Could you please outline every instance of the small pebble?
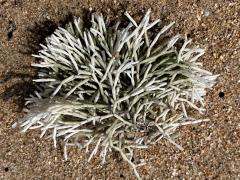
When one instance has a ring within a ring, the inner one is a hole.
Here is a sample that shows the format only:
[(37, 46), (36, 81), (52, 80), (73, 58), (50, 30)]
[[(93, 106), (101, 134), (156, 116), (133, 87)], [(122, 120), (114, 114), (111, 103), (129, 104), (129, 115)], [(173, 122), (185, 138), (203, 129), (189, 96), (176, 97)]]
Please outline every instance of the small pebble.
[(210, 12), (207, 10), (204, 11), (204, 16), (207, 17), (209, 16)]

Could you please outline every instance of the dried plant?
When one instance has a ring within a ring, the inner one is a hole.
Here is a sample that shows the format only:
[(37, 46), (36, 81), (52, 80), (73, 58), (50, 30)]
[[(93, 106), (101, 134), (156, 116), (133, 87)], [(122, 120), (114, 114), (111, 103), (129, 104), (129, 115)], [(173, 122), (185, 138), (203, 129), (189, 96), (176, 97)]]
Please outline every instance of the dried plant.
[(176, 47), (177, 40), (184, 39), (179, 35), (169, 38), (162, 36), (174, 23), (163, 27), (156, 36), (149, 30), (159, 24), (160, 20), (150, 22), (150, 12), (149, 10), (139, 24), (128, 13), (124, 13), (130, 22), (125, 28), (119, 28), (119, 21), (114, 27), (107, 27), (102, 15), (92, 14), (91, 28), (85, 28), (81, 19), (77, 18), (64, 29), (59, 27), (50, 37), (46, 38), (46, 45), (41, 45), (42, 49), (36, 57), (41, 59), (39, 63), (32, 66), (39, 68), (38, 79), (33, 80), (36, 84), (35, 94), (27, 98), (26, 104), (28, 108), (26, 116), (20, 121), (24, 132), (30, 129), (38, 129), (42, 131), (41, 137), (46, 134), (53, 138), (55, 147), (57, 139), (64, 138), (65, 144), (65, 156), (67, 160), (67, 146), (76, 145), (91, 152), (88, 161), (96, 154), (101, 155), (103, 164), (107, 154), (113, 150), (119, 152), (123, 159), (131, 165), (138, 179), (141, 179), (136, 168), (143, 164), (134, 164), (131, 160), (134, 153), (134, 149), (145, 148), (165, 138), (182, 150), (182, 147), (174, 142), (171, 137), (178, 127), (208, 120), (197, 120), (187, 115), (187, 108), (193, 108), (200, 113), (204, 112), (204, 102), (203, 97), (206, 93), (206, 88), (211, 88), (215, 83), (217, 76), (208, 71), (201, 69), (202, 64), (196, 60), (204, 53), (204, 49), (187, 47), (191, 40), (186, 38), (180, 49)]

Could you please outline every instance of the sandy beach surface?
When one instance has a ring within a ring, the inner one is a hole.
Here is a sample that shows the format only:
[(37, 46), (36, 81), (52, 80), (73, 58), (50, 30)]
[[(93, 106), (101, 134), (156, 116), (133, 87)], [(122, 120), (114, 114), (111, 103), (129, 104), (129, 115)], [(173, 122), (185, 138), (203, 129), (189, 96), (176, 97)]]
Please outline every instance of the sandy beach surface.
[(63, 154), (63, 143), (59, 141), (56, 150), (51, 139), (39, 138), (40, 132), (31, 130), (24, 134), (20, 133), (18, 129), (11, 129), (12, 124), (23, 116), (24, 99), (34, 90), (31, 80), (37, 71), (29, 66), (36, 60), (30, 54), (37, 53), (40, 43), (44, 42), (44, 38), (52, 33), (58, 26), (62, 26), (74, 16), (80, 16), (87, 20), (92, 12), (101, 12), (108, 17), (109, 22), (123, 18), (123, 13), (127, 10), (132, 16), (138, 20), (143, 16), (147, 9), (152, 8), (152, 20), (160, 18), (164, 24), (176, 21), (175, 25), (171, 32), (184, 34), (193, 39), (193, 44), (207, 49), (201, 60), (205, 68), (216, 74), (220, 74), (217, 84), (206, 96), (206, 114), (204, 118), (211, 118), (210, 122), (180, 128), (177, 142), (183, 146), (184, 151), (177, 150), (175, 146), (164, 140), (158, 144), (146, 150), (137, 151), (134, 162), (144, 158), (148, 161), (146, 165), (138, 169), (144, 179), (240, 179), (240, 2), (236, 0), (131, 0), (114, 1), (94, 0), (74, 0), (70, 1), (64, 0), (0, 0), (0, 179), (114, 179), (136, 179), (127, 163), (111, 155), (107, 159), (107, 164), (101, 165), (101, 159), (95, 158), (90, 162), (86, 162), (88, 155), (76, 148), (70, 148), (69, 153), (69, 160), (64, 161)]

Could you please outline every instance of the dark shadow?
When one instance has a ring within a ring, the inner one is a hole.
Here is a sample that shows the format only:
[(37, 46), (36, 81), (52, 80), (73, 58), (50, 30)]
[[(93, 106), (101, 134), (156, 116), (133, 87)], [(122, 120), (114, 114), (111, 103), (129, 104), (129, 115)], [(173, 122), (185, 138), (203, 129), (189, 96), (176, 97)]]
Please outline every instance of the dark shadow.
[(7, 101), (11, 98), (15, 97), (17, 98), (13, 100), (19, 107), (20, 111), (23, 108), (24, 104), (24, 98), (28, 97), (33, 92), (34, 86), (31, 81), (29, 82), (23, 81), (25, 82), (20, 82), (13, 85), (8, 88), (1, 94), (1, 99), (2, 97), (3, 101)]
[[(20, 78), (21, 80), (25, 80), (26, 78), (30, 79), (28, 78), (32, 78), (34, 77), (29, 74), (21, 73), (10, 72), (12, 71), (8, 72), (4, 75), (2, 76), (1, 76), (0, 80), (0, 84), (3, 83), (4, 83), (12, 79), (16, 78)], [(32, 67), (29, 66), (21, 66), (21, 68), (28, 69)]]
[(29, 55), (36, 54), (37, 54), (37, 51), (41, 48), (40, 44), (45, 44), (45, 41), (46, 37), (50, 36), (58, 27), (65, 27), (65, 25), (73, 19), (73, 16), (70, 12), (66, 17), (65, 19), (58, 21), (60, 22), (56, 22), (49, 20), (47, 20), (36, 22), (32, 25), (28, 27), (27, 26), (26, 39), (24, 43), (23, 43), (21, 48), (19, 51), (20, 53)]
[[(46, 37), (50, 36), (58, 27), (65, 27), (69, 22), (73, 22), (74, 16), (72, 13), (68, 13), (68, 15), (63, 19), (57, 22), (51, 21), (52, 20), (47, 20), (36, 22), (32, 25), (27, 28), (26, 33), (26, 39), (21, 48), (19, 51), (19, 53), (28, 55), (37, 54), (37, 53), (41, 48), (40, 44), (45, 44), (45, 41)], [(84, 20), (84, 27), (90, 27), (91, 12), (89, 10), (85, 9), (83, 9), (81, 18)]]
[(46, 37), (52, 34), (57, 27), (57, 25), (55, 22), (48, 20), (47, 21), (41, 22), (35, 22), (34, 25), (27, 28), (27, 33), (26, 41), (22, 46), (22, 47), (19, 51), (20, 53), (25, 54), (31, 54), (29, 55), (36, 53), (40, 49), (40, 45), (41, 43), (44, 44), (44, 41)]
[(20, 82), (16, 83), (9, 87), (5, 89), (5, 90), (1, 95), (0, 93), (0, 97), (3, 101), (7, 101), (13, 98), (13, 102), (17, 104), (19, 107), (19, 111), (21, 111), (24, 105), (24, 98), (28, 97), (29, 95), (33, 93), (34, 89), (34, 87), (33, 83), (30, 79), (34, 78), (29, 74), (19, 73), (10, 72), (6, 74), (5, 73), (4, 77), (1, 77), (2, 81), (0, 83), (4, 83), (11, 80), (12, 79), (16, 78), (20, 78), (21, 80)]

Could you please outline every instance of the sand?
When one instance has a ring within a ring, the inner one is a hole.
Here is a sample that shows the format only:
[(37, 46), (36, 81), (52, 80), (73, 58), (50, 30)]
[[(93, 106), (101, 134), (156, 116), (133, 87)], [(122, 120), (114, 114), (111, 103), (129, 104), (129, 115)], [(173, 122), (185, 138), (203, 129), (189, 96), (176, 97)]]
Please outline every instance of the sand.
[(240, 42), (240, 2), (236, 0), (161, 0), (117, 1), (91, 0), (73, 1), (61, 0), (57, 1), (37, 0), (0, 0), (0, 124), (0, 179), (122, 179), (136, 179), (127, 163), (113, 155), (108, 157), (106, 164), (101, 165), (99, 159), (95, 158), (88, 164), (86, 154), (76, 148), (69, 149), (69, 161), (63, 161), (63, 143), (59, 141), (57, 148), (53, 148), (53, 142), (45, 138), (39, 139), (40, 131), (30, 131), (24, 134), (20, 133), (18, 129), (11, 129), (12, 124), (23, 116), (22, 109), (24, 105), (24, 99), (33, 89), (31, 81), (35, 74), (35, 70), (29, 65), (36, 60), (30, 55), (37, 52), (40, 42), (44, 42), (44, 38), (52, 33), (57, 26), (63, 25), (70, 20), (72, 16), (82, 16), (87, 20), (92, 11), (101, 12), (109, 17), (109, 22), (123, 17), (124, 10), (128, 10), (133, 17), (139, 19), (148, 8), (152, 8), (152, 20), (160, 17), (164, 25), (173, 21), (176, 22), (172, 33), (186, 34), (193, 39), (193, 43), (207, 49), (206, 53), (201, 59), (205, 68), (216, 74), (220, 74), (217, 85), (206, 95), (206, 105), (207, 111), (204, 117), (212, 119), (208, 123), (180, 128), (177, 142), (183, 146), (184, 151), (180, 151), (166, 140), (146, 150), (137, 151), (134, 161), (146, 158), (148, 163), (138, 170), (144, 179), (240, 179)]

